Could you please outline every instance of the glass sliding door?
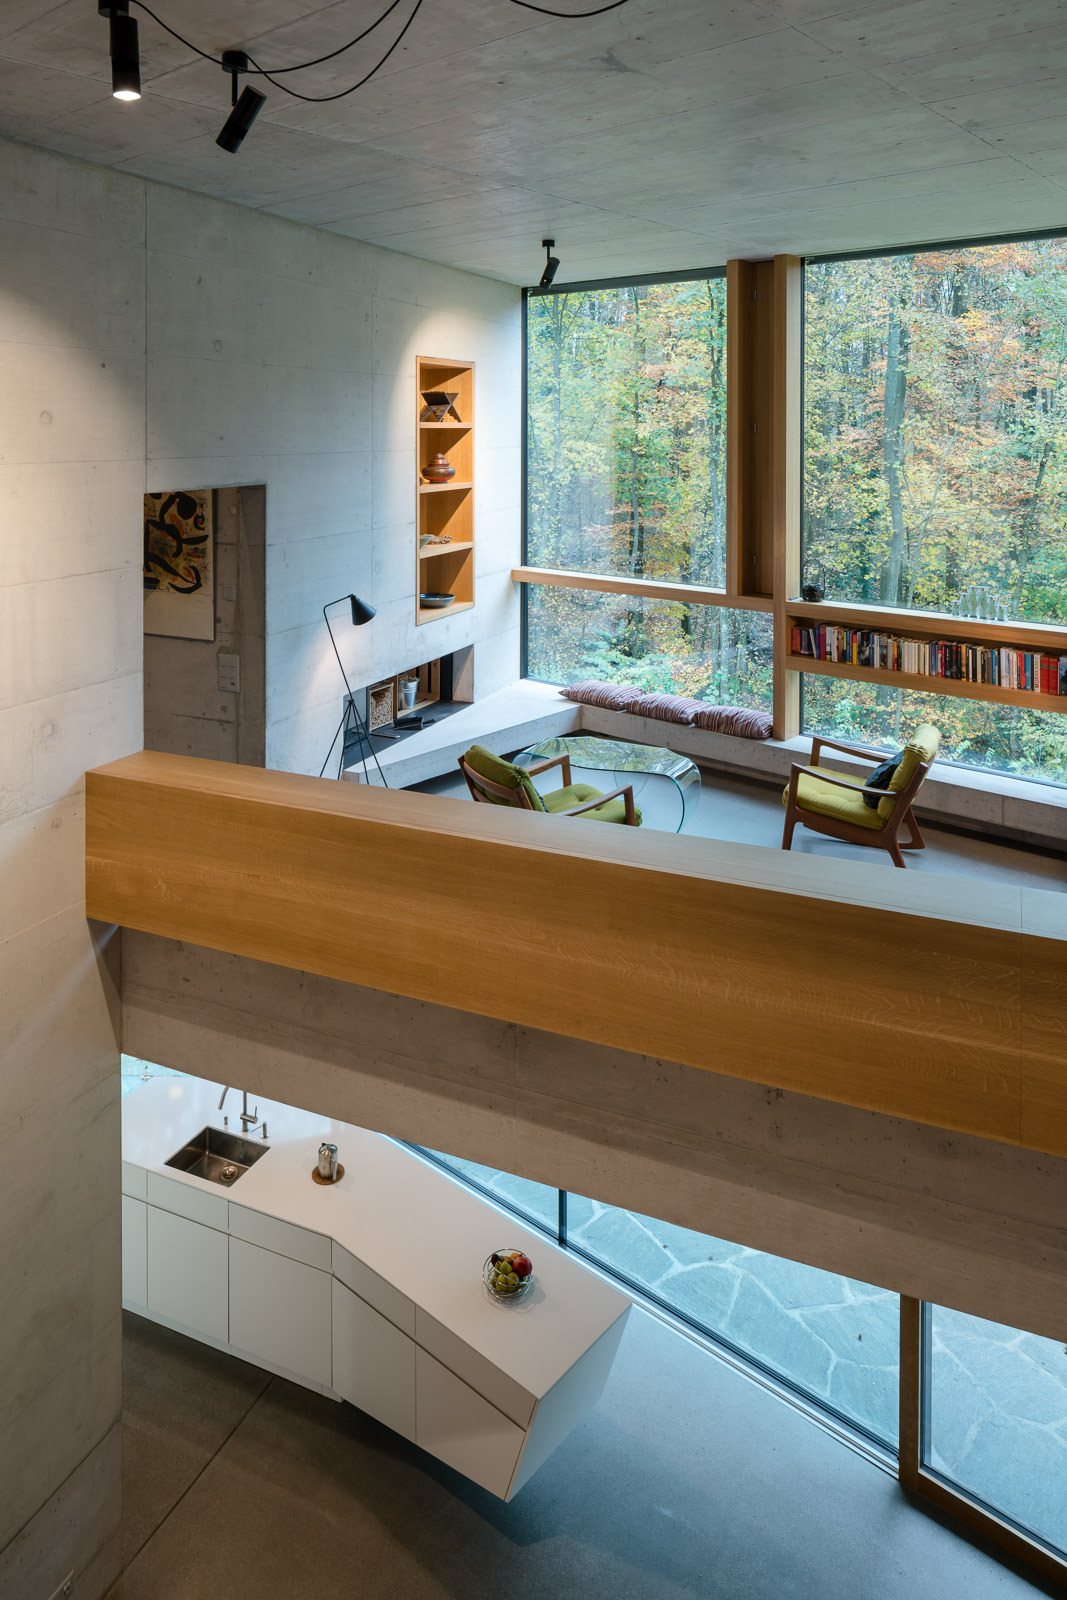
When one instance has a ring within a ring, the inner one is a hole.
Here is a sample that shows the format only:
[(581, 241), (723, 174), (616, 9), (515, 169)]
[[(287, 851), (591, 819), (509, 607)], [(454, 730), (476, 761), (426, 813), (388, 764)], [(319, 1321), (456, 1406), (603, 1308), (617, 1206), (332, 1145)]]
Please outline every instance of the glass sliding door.
[(901, 1478), (906, 1485), (940, 1505), (1045, 1574), (1063, 1582), (1067, 1575), (1067, 1350), (1062, 1342), (938, 1306), (909, 1301), (902, 1303)]

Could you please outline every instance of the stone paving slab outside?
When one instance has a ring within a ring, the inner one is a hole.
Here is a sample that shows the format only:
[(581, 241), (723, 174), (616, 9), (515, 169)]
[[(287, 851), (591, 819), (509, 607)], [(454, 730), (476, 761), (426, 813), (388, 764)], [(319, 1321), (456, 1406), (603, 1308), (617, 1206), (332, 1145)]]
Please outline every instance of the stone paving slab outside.
[(931, 1321), (931, 1450), (928, 1465), (1037, 1534), (1058, 1550), (1067, 1549), (1067, 1352), (1061, 1343), (936, 1306)]
[[(895, 1293), (573, 1194), (568, 1196), (568, 1234), (571, 1240), (730, 1343), (896, 1448), (898, 1432), (899, 1304)], [(1063, 1551), (1067, 1549), (1067, 1348), (1054, 1341), (938, 1307), (934, 1308), (931, 1335), (931, 1467)], [(445, 1155), (444, 1162), (555, 1232), (557, 1191), (522, 1178)]]

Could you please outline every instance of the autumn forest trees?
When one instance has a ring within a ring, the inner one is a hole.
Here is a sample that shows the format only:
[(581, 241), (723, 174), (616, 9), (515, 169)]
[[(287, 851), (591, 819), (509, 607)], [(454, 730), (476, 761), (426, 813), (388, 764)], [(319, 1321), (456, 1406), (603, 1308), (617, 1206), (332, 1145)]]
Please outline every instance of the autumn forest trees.
[[(806, 578), (824, 583), (827, 597), (1004, 621), (1008, 643), (1011, 621), (1067, 622), (1067, 240), (1058, 238), (932, 250), (808, 265), (805, 276), (803, 549)], [(1048, 712), (811, 677), (805, 681), (805, 726), (893, 744), (923, 716), (938, 724), (949, 759), (1067, 782), (1067, 719)]]
[[(987, 618), (1010, 621), (1067, 623), (1067, 241), (1059, 238), (940, 249), (811, 264), (805, 271), (803, 577), (823, 583), (828, 599)], [(533, 565), (722, 587), (725, 573), (726, 295), (722, 277), (531, 296), (528, 308), (527, 561)], [(771, 703), (770, 618), (755, 612), (534, 586), (528, 591), (529, 671), (553, 682), (588, 674), (752, 706)], [(892, 744), (925, 714), (941, 726), (948, 758), (1067, 782), (1067, 719), (1048, 712), (805, 675), (804, 726)]]
[[(726, 285), (722, 277), (619, 287), (531, 297), (528, 308), (527, 559), (532, 565), (720, 587), (724, 584), (726, 541)], [(528, 591), (528, 667), (533, 677), (562, 682), (586, 675), (728, 703), (769, 706), (771, 691), (771, 622), (759, 613), (536, 586)]]

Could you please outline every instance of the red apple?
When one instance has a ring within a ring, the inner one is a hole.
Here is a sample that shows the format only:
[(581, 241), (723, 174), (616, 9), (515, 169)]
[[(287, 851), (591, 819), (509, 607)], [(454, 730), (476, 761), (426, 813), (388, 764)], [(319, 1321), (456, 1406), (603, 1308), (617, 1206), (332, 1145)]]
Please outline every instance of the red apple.
[(511, 1261), (513, 1269), (520, 1278), (527, 1278), (532, 1272), (532, 1262), (528, 1257), (520, 1252), (514, 1252), (511, 1257)]

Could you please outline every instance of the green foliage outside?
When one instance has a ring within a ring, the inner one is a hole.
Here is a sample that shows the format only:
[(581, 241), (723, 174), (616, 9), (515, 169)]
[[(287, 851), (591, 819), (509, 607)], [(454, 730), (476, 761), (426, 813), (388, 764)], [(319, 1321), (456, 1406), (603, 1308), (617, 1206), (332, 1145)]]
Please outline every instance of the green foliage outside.
[(883, 687), (857, 681), (805, 674), (803, 678), (803, 725), (807, 731), (882, 748), (898, 750), (920, 723), (930, 721), (942, 734), (941, 760), (1067, 786), (1067, 720), (1057, 712), (1032, 711), (1016, 706)]
[(806, 268), (804, 409), (805, 413), (804, 566), (809, 580), (824, 574), (827, 597), (951, 613), (977, 585), (1006, 617), (1042, 622), (1067, 622), (1067, 240), (1054, 239), (825, 263)]
[[(726, 298), (723, 279), (700, 279), (679, 283), (635, 286), (531, 297), (528, 308), (527, 561), (542, 567), (723, 587), (725, 570)], [(528, 595), (528, 669), (533, 677), (561, 683), (586, 675), (726, 703), (770, 706), (770, 636), (767, 618), (743, 611), (531, 586)]]
[(532, 678), (563, 685), (586, 677), (642, 688), (646, 692), (666, 692), (693, 697), (718, 705), (737, 705), (770, 711), (772, 703), (772, 630), (770, 616), (712, 606), (676, 604), (644, 598), (530, 585), (527, 590), (528, 672)]
[[(1058, 238), (825, 263), (806, 269), (804, 559), (805, 579), (824, 582), (827, 600), (857, 601), (999, 620), (1067, 622), (1067, 240)], [(895, 744), (925, 714), (941, 728), (949, 759), (1067, 783), (1067, 718), (1008, 706), (809, 677), (805, 685), (805, 726)]]
[[(910, 610), (1067, 624), (1067, 238), (921, 252), (812, 266), (806, 271), (804, 576), (825, 584), (827, 598), (899, 606), (903, 633)], [(527, 562), (542, 567), (722, 587), (725, 573), (726, 301), (724, 280), (711, 278), (530, 297), (528, 309)], [(528, 593), (528, 671), (552, 683), (593, 676), (725, 703), (771, 707), (770, 622), (759, 613), (535, 586)], [(1067, 717), (1011, 706), (808, 675), (804, 681), (804, 727), (888, 746), (900, 743), (923, 716), (938, 723), (946, 759), (1067, 784)]]

